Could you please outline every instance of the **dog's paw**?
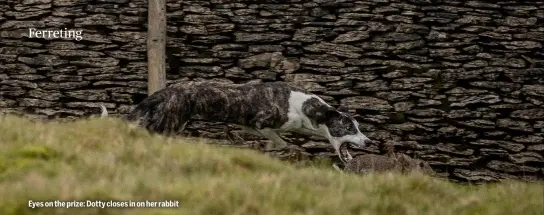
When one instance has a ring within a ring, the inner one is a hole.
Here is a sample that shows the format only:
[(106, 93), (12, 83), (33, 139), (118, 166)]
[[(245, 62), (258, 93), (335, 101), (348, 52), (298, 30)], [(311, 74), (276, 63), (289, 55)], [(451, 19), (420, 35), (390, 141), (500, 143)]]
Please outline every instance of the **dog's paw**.
[(287, 146), (283, 146), (271, 145), (267, 145), (264, 150), (264, 151), (268, 152), (277, 151), (283, 151), (287, 149), (289, 147)]
[(353, 159), (353, 156), (348, 152), (350, 151), (346, 151), (346, 160), (348, 161)]
[(301, 148), (295, 145), (289, 145), (285, 147), (284, 146), (284, 150), (295, 151), (301, 151)]
[(286, 146), (275, 146), (270, 148), (266, 148), (265, 151), (270, 152), (298, 152), (302, 150), (298, 147), (294, 145), (288, 145)]
[(269, 152), (280, 152), (285, 150), (287, 148), (285, 147), (269, 147), (271, 148), (266, 148), (262, 151)]

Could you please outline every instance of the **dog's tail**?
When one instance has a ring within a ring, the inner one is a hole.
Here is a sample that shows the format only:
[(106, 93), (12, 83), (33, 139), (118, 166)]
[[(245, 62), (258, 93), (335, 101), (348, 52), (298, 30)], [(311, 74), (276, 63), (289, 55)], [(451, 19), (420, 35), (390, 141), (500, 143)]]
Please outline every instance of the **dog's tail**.
[(101, 110), (101, 114), (100, 118), (104, 118), (108, 117), (108, 113), (107, 108), (103, 105), (101, 104), (100, 106)]
[(124, 120), (134, 122), (139, 126), (151, 131), (167, 135), (177, 133), (183, 130), (192, 113), (191, 106), (191, 92), (185, 92), (185, 89), (181, 87), (168, 87), (156, 92), (142, 100), (132, 111), (123, 117)]

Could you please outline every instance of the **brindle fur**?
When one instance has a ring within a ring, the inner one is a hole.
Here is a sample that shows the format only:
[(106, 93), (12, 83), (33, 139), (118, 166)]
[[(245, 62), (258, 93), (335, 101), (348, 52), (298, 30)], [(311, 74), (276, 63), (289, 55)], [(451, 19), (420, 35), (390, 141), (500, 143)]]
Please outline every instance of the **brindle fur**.
[[(313, 96), (315, 95), (282, 82), (234, 84), (206, 81), (204, 82), (183, 82), (171, 85), (157, 92), (146, 98), (134, 108), (134, 110), (124, 117), (124, 120), (135, 122), (140, 126), (154, 132), (169, 135), (181, 132), (192, 118), (196, 116), (206, 121), (222, 122), (237, 125), (250, 133), (266, 137), (279, 145), (287, 145), (277, 134), (278, 131), (290, 131), (299, 133), (327, 137), (323, 132), (316, 132), (315, 127), (326, 124), (331, 137), (342, 137), (346, 135), (362, 135), (354, 123), (355, 119), (346, 113), (337, 111), (346, 109), (342, 107), (338, 110), (316, 98), (307, 99), (302, 104), (301, 111), (310, 121), (312, 129), (294, 126), (290, 127), (285, 125), (289, 120), (290, 97), (293, 92), (298, 92)], [(363, 135), (366, 141), (371, 141)]]
[(198, 115), (201, 119), (243, 125), (258, 128), (268, 127), (275, 128), (280, 126), (287, 121), (288, 93), (289, 88), (278, 88), (279, 83), (253, 84), (230, 84), (215, 82), (182, 82), (170, 86), (156, 92), (139, 103), (132, 112), (125, 116), (124, 120), (139, 122), (139, 125), (152, 131), (164, 134), (176, 133), (184, 129), (185, 125), (193, 116)]

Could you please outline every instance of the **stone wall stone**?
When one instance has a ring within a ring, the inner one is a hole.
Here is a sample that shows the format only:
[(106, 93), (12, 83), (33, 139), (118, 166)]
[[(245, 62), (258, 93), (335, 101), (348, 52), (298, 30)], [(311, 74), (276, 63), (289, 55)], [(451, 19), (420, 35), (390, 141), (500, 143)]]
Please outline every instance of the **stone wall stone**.
[[(382, 0), (267, 0), (168, 0), (168, 34), (167, 47), (169, 83), (178, 80), (215, 79), (238, 83), (254, 80), (268, 81), (283, 80), (304, 88), (321, 96), (333, 105), (346, 104), (352, 109), (364, 133), (377, 142), (394, 141), (398, 146), (398, 150), (428, 161), (441, 175), (463, 181), (493, 181), (507, 178), (544, 179), (544, 1)], [(146, 96), (146, 42), (147, 0), (10, 0), (0, 6), (0, 107), (2, 113), (21, 113), (38, 118), (72, 119), (99, 113), (98, 104), (103, 103), (115, 114), (123, 114)], [(27, 38), (28, 28), (47, 29), (83, 29), (83, 40)], [(306, 139), (300, 136), (286, 135), (288, 139), (301, 147), (306, 155), (335, 157), (332, 148), (318, 139)], [(193, 135), (225, 139), (222, 124), (195, 121), (187, 131)], [(371, 146), (369, 152), (377, 152), (377, 146)], [(249, 141), (249, 145), (260, 145), (255, 141)]]

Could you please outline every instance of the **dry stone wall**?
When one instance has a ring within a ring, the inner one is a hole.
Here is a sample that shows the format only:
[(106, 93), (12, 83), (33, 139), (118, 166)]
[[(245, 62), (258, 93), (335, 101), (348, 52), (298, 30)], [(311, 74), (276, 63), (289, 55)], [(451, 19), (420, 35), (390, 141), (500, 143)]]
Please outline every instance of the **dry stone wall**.
[[(240, 83), (252, 80), (270, 81), (283, 80), (304, 88), (321, 96), (333, 105), (346, 104), (353, 110), (365, 134), (378, 142), (391, 141), (398, 145), (398, 150), (428, 161), (443, 176), (466, 181), (492, 181), (507, 178), (544, 179), (544, 50), (544, 1), (381, 0), (168, 0), (168, 80), (213, 79)], [(98, 113), (98, 104), (105, 103), (112, 113), (123, 114), (146, 96), (146, 42), (147, 0), (9, 0), (0, 5), (0, 106), (3, 113), (24, 113), (32, 117), (72, 119)], [(28, 28), (45, 29), (83, 29), (83, 40), (27, 38)], [(301, 147), (306, 155), (335, 157), (331, 148), (323, 141), (305, 139), (299, 136), (286, 136)], [(206, 137), (225, 138), (221, 124), (197, 122), (190, 126), (188, 132)], [(376, 153), (376, 145), (368, 150)], [(254, 140), (247, 143), (258, 145)]]

